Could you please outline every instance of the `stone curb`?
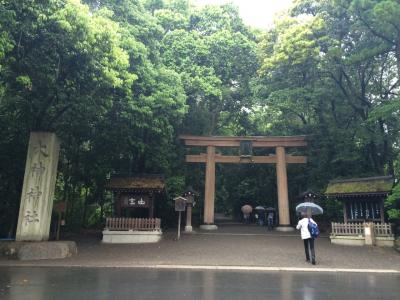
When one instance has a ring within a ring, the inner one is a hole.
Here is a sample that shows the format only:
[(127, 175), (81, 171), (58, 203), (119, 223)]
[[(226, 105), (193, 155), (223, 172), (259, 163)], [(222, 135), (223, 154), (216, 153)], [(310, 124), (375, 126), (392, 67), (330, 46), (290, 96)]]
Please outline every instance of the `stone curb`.
[[(197, 235), (203, 235), (222, 236), (254, 236), (273, 237), (299, 237), (300, 239), (300, 235), (298, 234), (269, 234), (257, 233), (253, 234), (245, 233), (216, 233), (198, 232), (198, 231), (194, 233)], [(322, 235), (324, 236), (318, 236), (318, 239), (325, 238), (329, 238), (329, 236)]]
[(343, 273), (370, 273), (393, 274), (400, 274), (400, 270), (384, 269), (362, 269), (340, 268), (320, 268), (316, 267), (312, 268), (288, 267), (268, 267), (234, 266), (223, 266), (201, 265), (163, 265), (159, 264), (153, 265), (135, 265), (131, 266), (127, 265), (88, 265), (76, 264), (62, 265), (40, 264), (41, 265), (25, 263), (23, 264), (2, 264), (0, 267), (35, 267), (40, 268), (45, 267), (58, 268), (62, 267), (67, 268), (117, 268), (148, 269), (154, 269), (158, 270), (162, 269), (167, 270), (203, 270), (226, 271), (236, 271), (259, 272), (298, 272)]

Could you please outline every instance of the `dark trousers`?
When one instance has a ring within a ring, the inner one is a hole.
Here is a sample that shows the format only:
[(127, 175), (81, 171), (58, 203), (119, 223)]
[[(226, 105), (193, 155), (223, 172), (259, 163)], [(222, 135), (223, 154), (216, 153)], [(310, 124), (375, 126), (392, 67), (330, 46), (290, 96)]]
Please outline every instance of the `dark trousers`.
[(273, 228), (273, 219), (269, 218), (268, 219), (268, 228), (271, 229)]
[(303, 239), (304, 245), (306, 258), (309, 262), (310, 258), (310, 251), (311, 253), (311, 261), (314, 262), (315, 262), (315, 255), (314, 244), (314, 240), (313, 238)]

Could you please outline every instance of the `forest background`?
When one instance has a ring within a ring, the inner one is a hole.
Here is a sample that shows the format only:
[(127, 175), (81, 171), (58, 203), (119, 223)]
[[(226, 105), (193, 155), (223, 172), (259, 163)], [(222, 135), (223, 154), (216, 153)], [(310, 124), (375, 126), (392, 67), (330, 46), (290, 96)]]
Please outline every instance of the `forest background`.
[[(171, 198), (182, 193), (189, 184), (200, 193), (195, 214), (200, 219), (204, 181), (204, 166), (184, 164), (185, 149), (178, 138), (178, 134), (239, 136), (310, 135), (310, 146), (303, 153), (309, 157), (309, 164), (288, 167), (289, 195), (293, 207), (301, 193), (307, 190), (323, 193), (330, 179), (386, 175), (400, 178), (399, 135), (400, 117), (399, 79), (400, 75), (400, 2), (395, 0), (297, 0), (287, 12), (277, 19), (271, 29), (264, 31), (245, 26), (234, 5), (195, 7), (187, 0), (0, 0), (0, 237), (13, 234), (17, 221), (29, 133), (33, 131), (54, 131), (62, 142), (59, 165), (55, 201), (68, 201), (66, 220), (69, 230), (88, 227), (99, 227), (112, 209), (110, 194), (105, 191), (105, 184), (110, 176), (149, 173), (164, 174), (167, 180), (168, 199), (157, 208), (167, 223), (174, 217)], [(276, 206), (276, 177), (274, 165), (217, 165), (216, 211), (237, 214), (242, 204)], [(386, 203), (387, 216), (394, 221), (400, 219), (400, 185), (396, 184)], [(328, 220), (341, 218), (340, 205), (333, 199), (320, 199)]]

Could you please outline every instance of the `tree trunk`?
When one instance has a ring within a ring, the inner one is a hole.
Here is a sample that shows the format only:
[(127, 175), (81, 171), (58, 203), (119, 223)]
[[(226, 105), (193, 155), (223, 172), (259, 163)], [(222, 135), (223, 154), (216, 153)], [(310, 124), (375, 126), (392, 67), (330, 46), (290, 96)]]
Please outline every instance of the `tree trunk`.
[(370, 156), (373, 169), (379, 174), (382, 174), (383, 172), (383, 168), (381, 164), (380, 163), (379, 158), (377, 154), (377, 151), (376, 146), (374, 142), (370, 142), (368, 145), (369, 156)]
[(390, 142), (389, 137), (385, 130), (384, 125), (385, 125), (383, 120), (381, 118), (379, 121), (379, 127), (381, 134), (383, 138), (383, 146), (382, 163), (383, 165), (387, 165), (387, 175), (393, 175), (394, 173), (393, 152), (392, 145)]
[(81, 228), (85, 228), (85, 224), (87, 212), (87, 205), (88, 191), (88, 187), (85, 187), (85, 195), (83, 205), (83, 212), (81, 222)]

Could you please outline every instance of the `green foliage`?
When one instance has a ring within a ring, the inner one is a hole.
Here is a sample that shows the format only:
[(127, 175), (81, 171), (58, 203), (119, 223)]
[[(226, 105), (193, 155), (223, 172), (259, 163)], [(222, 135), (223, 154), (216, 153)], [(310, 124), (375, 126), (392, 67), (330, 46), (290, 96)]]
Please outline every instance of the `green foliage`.
[(385, 207), (387, 208), (387, 212), (390, 220), (399, 220), (400, 218), (400, 186), (398, 183), (393, 189), (391, 194), (385, 201)]
[[(400, 188), (399, 181), (397, 181), (397, 182), (393, 188), (391, 193), (385, 201), (385, 206), (389, 219), (398, 223), (396, 224), (399, 224), (400, 220)], [(400, 156), (398, 155), (396, 160), (395, 161), (395, 173), (398, 179), (400, 172)]]

